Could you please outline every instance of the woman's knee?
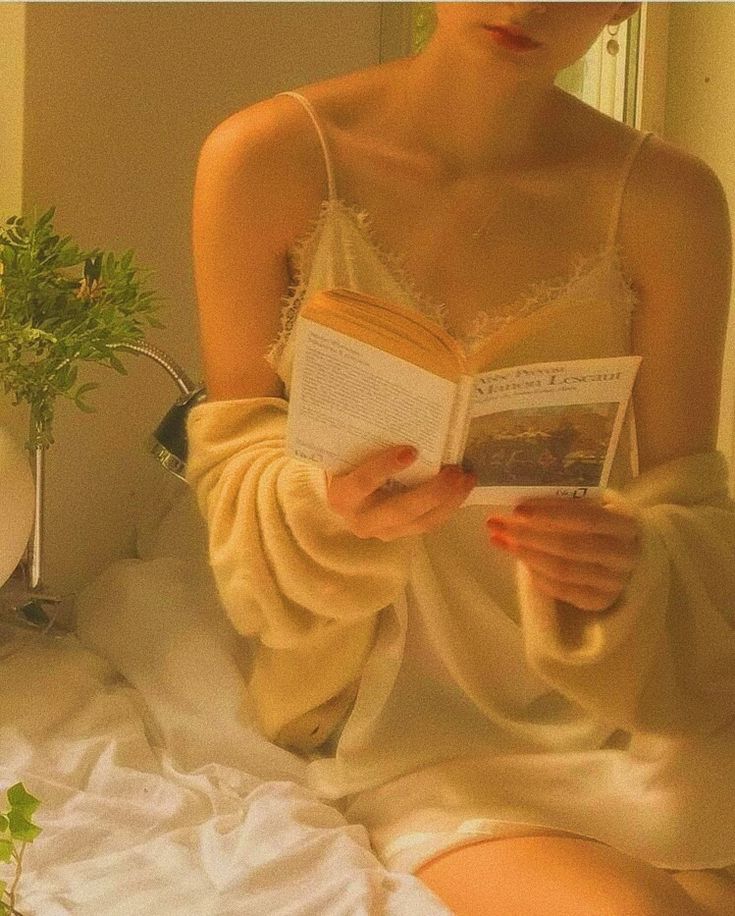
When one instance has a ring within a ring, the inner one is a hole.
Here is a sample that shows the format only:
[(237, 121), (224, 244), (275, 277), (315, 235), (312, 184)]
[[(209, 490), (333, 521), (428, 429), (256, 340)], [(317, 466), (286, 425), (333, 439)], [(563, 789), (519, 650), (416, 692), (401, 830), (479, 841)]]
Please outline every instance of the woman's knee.
[(703, 912), (687, 893), (666, 873), (591, 840), (554, 836), (533, 836), (483, 841), (448, 852), (420, 868), (417, 875), (458, 916), (478, 916), (491, 913), (500, 916), (700, 916)]

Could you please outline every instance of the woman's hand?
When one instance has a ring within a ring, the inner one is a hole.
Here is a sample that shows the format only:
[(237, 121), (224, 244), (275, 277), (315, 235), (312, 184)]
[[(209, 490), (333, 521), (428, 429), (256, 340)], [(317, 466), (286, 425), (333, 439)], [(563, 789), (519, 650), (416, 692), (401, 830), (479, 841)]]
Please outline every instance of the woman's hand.
[(629, 579), (640, 553), (640, 530), (636, 518), (591, 499), (577, 500), (550, 498), (543, 498), (519, 504), (507, 517), (490, 516), (487, 520), (490, 542), (515, 556), (527, 566), (535, 587), (545, 595), (587, 611), (599, 612), (608, 608), (619, 598)]
[(392, 447), (376, 453), (349, 472), (337, 475), (327, 474), (327, 500), (332, 509), (346, 521), (351, 532), (361, 539), (374, 538), (390, 541), (406, 536), (426, 533), (447, 521), (465, 500), (476, 482), (475, 476), (454, 466), (446, 466), (435, 477), (407, 491), (395, 493), (378, 492), (385, 483), (415, 460), (417, 452), (409, 447)]

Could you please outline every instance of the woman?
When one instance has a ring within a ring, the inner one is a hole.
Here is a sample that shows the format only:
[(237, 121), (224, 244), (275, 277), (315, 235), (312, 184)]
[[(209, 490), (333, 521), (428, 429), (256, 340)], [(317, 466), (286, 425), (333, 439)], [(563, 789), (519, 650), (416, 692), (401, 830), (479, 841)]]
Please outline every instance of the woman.
[[(354, 821), (367, 825), (376, 852), (389, 867), (413, 871), (456, 913), (637, 915), (733, 912), (735, 885), (726, 870), (735, 860), (733, 785), (735, 516), (715, 438), (723, 347), (731, 274), (730, 226), (723, 188), (708, 165), (654, 135), (641, 133), (595, 111), (554, 86), (554, 76), (584, 54), (604, 27), (632, 16), (638, 3), (437, 3), (437, 29), (423, 53), (269, 98), (236, 114), (214, 129), (201, 152), (194, 206), (194, 252), (208, 400), (191, 414), (189, 476), (209, 525), (211, 562), (228, 616), (253, 649), (247, 694), (251, 712), (270, 739), (309, 756), (313, 786)], [(474, 482), (461, 468), (449, 468), (421, 486), (399, 494), (382, 485), (415, 457), (400, 444), (370, 456), (351, 473), (330, 476), (285, 456), (284, 433), (292, 354), (290, 331), (302, 300), (328, 286), (346, 286), (422, 308), (470, 348), (509, 321), (522, 322), (523, 340), (487, 367), (632, 353), (643, 356), (630, 416), (604, 501), (533, 501), (506, 515), (463, 504)], [(500, 26), (525, 33), (525, 42), (498, 33)]]

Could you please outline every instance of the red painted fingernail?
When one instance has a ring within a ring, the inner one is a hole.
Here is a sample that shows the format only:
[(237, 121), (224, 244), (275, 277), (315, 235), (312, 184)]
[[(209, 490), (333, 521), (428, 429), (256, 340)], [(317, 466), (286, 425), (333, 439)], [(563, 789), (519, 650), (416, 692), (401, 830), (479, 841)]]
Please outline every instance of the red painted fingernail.
[(397, 460), (402, 464), (407, 464), (414, 460), (417, 456), (417, 450), (413, 447), (405, 447), (397, 452)]
[(503, 535), (496, 532), (493, 532), (490, 536), (490, 540), (499, 547), (507, 549), (510, 545), (509, 542)]
[(486, 520), (486, 524), (494, 528), (503, 529), (507, 529), (507, 523), (504, 519), (497, 517), (490, 516)]

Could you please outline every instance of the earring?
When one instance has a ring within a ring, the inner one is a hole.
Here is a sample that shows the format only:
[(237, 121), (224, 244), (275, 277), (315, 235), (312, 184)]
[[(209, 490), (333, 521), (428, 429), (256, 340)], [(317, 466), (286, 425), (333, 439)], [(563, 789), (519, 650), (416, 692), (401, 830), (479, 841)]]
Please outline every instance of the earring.
[(606, 50), (610, 55), (615, 56), (619, 53), (620, 47), (618, 42), (614, 36), (617, 36), (620, 27), (620, 23), (616, 23), (614, 27), (615, 31), (612, 31), (612, 26), (608, 23), (607, 30), (609, 35), (611, 36), (606, 45)]

